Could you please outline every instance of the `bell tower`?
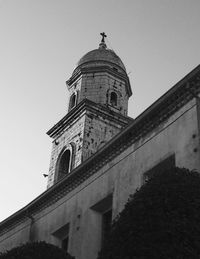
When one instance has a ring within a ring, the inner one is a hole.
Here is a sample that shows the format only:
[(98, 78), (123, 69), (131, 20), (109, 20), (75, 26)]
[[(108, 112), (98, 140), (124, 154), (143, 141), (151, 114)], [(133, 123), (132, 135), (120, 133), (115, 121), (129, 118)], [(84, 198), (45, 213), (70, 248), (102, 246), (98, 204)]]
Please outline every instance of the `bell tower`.
[(128, 124), (133, 120), (127, 116), (128, 104), (128, 100), (132, 93), (128, 76), (125, 67), (123, 63), (113, 50), (108, 49), (105, 43), (105, 33), (101, 33), (102, 38), (98, 49), (93, 50), (84, 55), (79, 61), (71, 76), (66, 83), (69, 93), (68, 113), (46, 133), (53, 138), (53, 144), (49, 171), (48, 180), (48, 188), (64, 177), (72, 173), (72, 170), (78, 166), (98, 150), (124, 128)]

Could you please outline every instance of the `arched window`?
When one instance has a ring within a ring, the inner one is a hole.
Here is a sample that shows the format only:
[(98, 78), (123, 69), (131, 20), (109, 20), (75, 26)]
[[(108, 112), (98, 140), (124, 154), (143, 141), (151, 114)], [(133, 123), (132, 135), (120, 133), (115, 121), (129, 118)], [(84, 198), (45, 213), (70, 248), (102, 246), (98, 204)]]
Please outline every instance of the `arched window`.
[(110, 104), (113, 106), (117, 106), (117, 94), (115, 92), (111, 92), (110, 97)]
[(76, 99), (77, 95), (74, 93), (73, 93), (70, 98), (69, 107), (70, 111), (74, 106), (75, 108), (76, 103)]
[(73, 149), (74, 149), (72, 145), (70, 144), (61, 152), (57, 162), (56, 169), (57, 180), (58, 180), (62, 178), (70, 172), (73, 167)]
[(59, 179), (63, 177), (67, 174), (69, 173), (70, 169), (70, 163), (71, 153), (69, 149), (68, 149), (64, 151), (59, 160), (58, 171), (58, 179)]

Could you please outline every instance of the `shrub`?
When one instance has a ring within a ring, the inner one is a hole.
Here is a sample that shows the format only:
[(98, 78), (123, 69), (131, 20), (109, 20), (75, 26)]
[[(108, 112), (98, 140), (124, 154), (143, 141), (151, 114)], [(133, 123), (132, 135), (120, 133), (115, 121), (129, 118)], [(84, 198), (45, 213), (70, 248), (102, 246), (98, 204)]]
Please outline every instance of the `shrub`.
[(0, 259), (73, 259), (75, 258), (68, 254), (63, 250), (51, 244), (41, 241), (43, 242), (39, 242), (27, 243), (18, 247), (12, 249), (4, 253), (0, 253)]
[(112, 225), (111, 232), (105, 246), (99, 254), (99, 259), (146, 259), (185, 259), (200, 258), (200, 177), (199, 173), (182, 168), (176, 168), (166, 171), (158, 172), (138, 190), (130, 198), (122, 211)]

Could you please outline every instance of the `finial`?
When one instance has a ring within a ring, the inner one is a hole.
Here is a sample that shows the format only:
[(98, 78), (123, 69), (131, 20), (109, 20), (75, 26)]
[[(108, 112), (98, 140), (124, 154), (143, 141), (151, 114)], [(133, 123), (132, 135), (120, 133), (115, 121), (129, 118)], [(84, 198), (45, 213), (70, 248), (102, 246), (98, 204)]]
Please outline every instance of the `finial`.
[(106, 44), (105, 43), (105, 38), (108, 36), (104, 33), (106, 32), (103, 32), (99, 34), (102, 36), (101, 43), (99, 44), (99, 48), (107, 48)]

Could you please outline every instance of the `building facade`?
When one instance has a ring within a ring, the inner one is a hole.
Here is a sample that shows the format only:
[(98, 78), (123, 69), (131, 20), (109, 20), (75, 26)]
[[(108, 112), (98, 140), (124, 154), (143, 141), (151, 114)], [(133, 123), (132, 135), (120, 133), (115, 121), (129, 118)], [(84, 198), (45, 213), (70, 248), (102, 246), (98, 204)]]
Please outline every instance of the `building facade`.
[(67, 115), (51, 128), (47, 133), (53, 140), (47, 190), (25, 207), (0, 223), (0, 251), (10, 249), (23, 243), (41, 240), (60, 246), (78, 259), (95, 259), (105, 240), (111, 222), (123, 208), (129, 196), (151, 176), (156, 168), (163, 167), (177, 166), (200, 170), (200, 149), (199, 142), (200, 120), (200, 103), (199, 99), (200, 87), (200, 65), (192, 71), (134, 120), (127, 116), (128, 100), (132, 93), (125, 67), (120, 58), (111, 50), (107, 49), (103, 37), (98, 49), (89, 52), (81, 58), (71, 77), (66, 83), (70, 94), (69, 106)]

